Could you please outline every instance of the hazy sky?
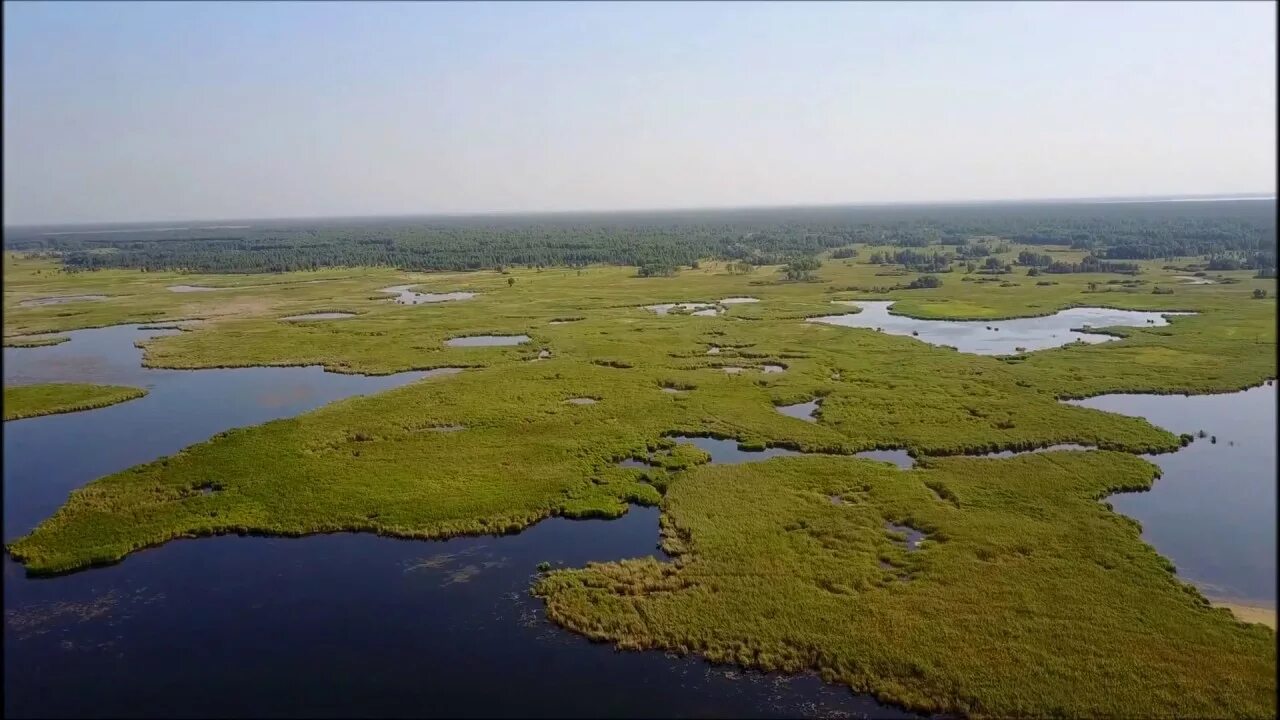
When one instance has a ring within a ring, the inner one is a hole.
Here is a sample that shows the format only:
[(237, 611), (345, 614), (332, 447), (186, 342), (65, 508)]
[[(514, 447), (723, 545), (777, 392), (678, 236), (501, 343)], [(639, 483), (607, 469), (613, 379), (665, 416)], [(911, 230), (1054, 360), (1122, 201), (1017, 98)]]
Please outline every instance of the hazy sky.
[(689, 207), (1274, 191), (1276, 172), (1276, 7), (1275, 3), (888, 4), (548, 4), (4, 3), (4, 207), (6, 224), (456, 212)]

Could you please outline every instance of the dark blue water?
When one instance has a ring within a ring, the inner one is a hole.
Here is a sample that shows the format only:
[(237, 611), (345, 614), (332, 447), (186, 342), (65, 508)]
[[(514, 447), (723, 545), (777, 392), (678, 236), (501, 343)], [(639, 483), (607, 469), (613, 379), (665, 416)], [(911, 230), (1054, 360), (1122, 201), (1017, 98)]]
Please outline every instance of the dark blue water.
[(70, 491), (89, 481), (178, 451), (228, 429), (294, 416), (346, 397), (377, 392), (422, 378), (429, 373), (416, 372), (376, 377), (327, 373), (319, 367), (293, 368), (255, 368), (188, 371), (141, 368), (141, 352), (133, 342), (176, 331), (138, 330), (136, 325), (70, 332), (70, 342), (39, 348), (4, 348), (3, 356), (5, 386), (43, 382), (99, 382), (147, 387), (148, 396), (121, 404), (85, 412), (47, 416), (3, 423), (4, 536), (7, 541), (28, 531), (62, 504)]
[(1178, 452), (1145, 457), (1160, 466), (1162, 474), (1149, 492), (1113, 495), (1107, 499), (1116, 510), (1137, 520), (1143, 525), (1143, 538), (1174, 563), (1180, 576), (1200, 586), (1209, 597), (1276, 607), (1277, 471), (1276, 455), (1277, 403), (1276, 387), (1270, 385), (1230, 394), (1193, 396), (1116, 394), (1072, 402), (1087, 407), (1140, 417), (1176, 433), (1206, 434)]
[[(351, 533), (292, 539), (232, 536), (178, 541), (129, 556), (120, 564), (53, 578), (29, 579), (19, 564), (5, 559), (5, 716), (560, 716), (686, 717), (904, 716), (899, 712), (810, 675), (791, 677), (742, 672), (654, 652), (619, 652), (553, 626), (545, 619), (541, 602), (527, 594), (538, 562), (577, 568), (587, 562), (658, 555), (658, 510), (635, 508), (615, 521), (548, 519), (515, 536), (413, 542)], [(73, 489), (105, 474), (173, 452), (228, 428), (297, 414), (338, 398), (409, 382), (423, 373), (374, 378), (323, 373), (317, 368), (172, 371), (143, 370), (133, 340), (159, 333), (126, 328), (73, 332), (71, 341), (55, 347), (5, 350), (5, 383), (86, 380), (147, 386), (150, 396), (100, 410), (4, 423), (5, 539), (13, 539), (48, 516)]]

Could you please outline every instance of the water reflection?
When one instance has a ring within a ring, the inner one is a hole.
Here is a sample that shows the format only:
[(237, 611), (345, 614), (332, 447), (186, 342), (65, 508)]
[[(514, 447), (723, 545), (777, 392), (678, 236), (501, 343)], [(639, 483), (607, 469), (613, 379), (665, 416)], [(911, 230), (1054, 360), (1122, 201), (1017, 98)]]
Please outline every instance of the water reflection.
[(1175, 453), (1145, 456), (1162, 470), (1151, 491), (1111, 495), (1107, 501), (1118, 511), (1139, 521), (1143, 527), (1143, 538), (1174, 563), (1180, 576), (1200, 586), (1207, 596), (1236, 599), (1276, 607), (1276, 509), (1277, 497), (1276, 428), (1276, 387), (1262, 386), (1238, 393), (1194, 396), (1117, 394), (1070, 402), (1086, 407), (1142, 417), (1175, 433), (1197, 434), (1205, 430), (1206, 439), (1198, 439)]
[(410, 290), (415, 285), (404, 285), (390, 287), (379, 290), (379, 292), (395, 294), (394, 303), (411, 305), (452, 301), (467, 300), (475, 297), (476, 293), (470, 292), (427, 293)]
[[(658, 510), (636, 507), (616, 521), (547, 519), (517, 535), (422, 542), (352, 534), (319, 535), (298, 539), (228, 536), (176, 542), (128, 556), (123, 563), (53, 578), (29, 579), (19, 564), (5, 559), (5, 716), (419, 716), (427, 709), (442, 716), (796, 717), (801, 715), (903, 717), (908, 715), (810, 675), (788, 677), (741, 671), (653, 652), (623, 653), (552, 626), (528, 591), (537, 564), (576, 567), (591, 562), (649, 555), (658, 556)], [(96, 478), (173, 452), (229, 428), (293, 415), (342, 397), (399, 385), (429, 373), (371, 377), (325, 373), (315, 367), (185, 371), (144, 369), (134, 342), (173, 332), (128, 326), (74, 332), (63, 346), (4, 350), (5, 383), (88, 379), (148, 386), (150, 395), (122, 406), (4, 423), (5, 539), (17, 537), (51, 514), (71, 490)], [(430, 428), (433, 433), (464, 431), (455, 425)], [(503, 677), (503, 692), (493, 692), (493, 677)]]
[(862, 308), (859, 313), (807, 318), (812, 322), (852, 327), (880, 329), (890, 334), (910, 336), (930, 344), (953, 347), (962, 352), (990, 355), (1007, 355), (1062, 346), (1077, 341), (1094, 344), (1116, 340), (1113, 336), (1091, 332), (1079, 332), (1080, 328), (1133, 327), (1155, 327), (1168, 325), (1167, 317), (1190, 314), (1175, 312), (1144, 312), (1094, 308), (1070, 308), (1049, 316), (995, 321), (960, 321), (922, 320), (889, 313), (891, 301), (849, 301), (842, 303)]
[[(3, 352), (5, 386), (50, 382), (92, 382), (146, 387), (148, 395), (130, 402), (82, 412), (32, 418), (4, 423), (4, 536), (7, 541), (26, 532), (61, 506), (70, 491), (96, 478), (173, 453), (224, 430), (296, 415), (336, 400), (395, 387), (431, 375), (446, 374), (454, 369), (372, 376), (326, 373), (319, 367), (176, 370), (150, 369), (141, 366), (142, 351), (133, 343), (176, 332), (172, 330), (142, 330), (133, 325), (69, 332), (70, 342), (37, 348), (5, 348)], [(68, 442), (74, 442), (74, 452), (68, 452)]]

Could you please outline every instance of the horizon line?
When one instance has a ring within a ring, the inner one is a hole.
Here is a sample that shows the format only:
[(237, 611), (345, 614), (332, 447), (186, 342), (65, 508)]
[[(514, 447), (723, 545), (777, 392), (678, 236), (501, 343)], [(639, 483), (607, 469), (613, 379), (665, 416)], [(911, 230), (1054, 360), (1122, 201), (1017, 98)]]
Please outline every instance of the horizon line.
[[(433, 218), (446, 219), (501, 217), (540, 217), (566, 215), (670, 214), (688, 212), (722, 212), (752, 210), (795, 210), (849, 208), (951, 206), (1049, 203), (1086, 203), (1107, 204), (1157, 202), (1254, 201), (1277, 200), (1276, 191), (1259, 192), (1092, 196), (916, 201), (876, 201), (870, 202), (737, 205), (590, 210), (498, 210), (459, 212), (407, 212), (372, 214), (257, 217), (227, 217), (196, 219), (167, 218), (144, 220), (44, 222), (3, 225), (3, 230), (60, 227), (103, 227), (129, 225), (147, 226), (162, 223), (181, 223), (196, 224), (207, 223), (300, 221)], [(205, 229), (241, 229), (237, 227), (222, 226), (201, 228), (137, 228), (154, 231)]]

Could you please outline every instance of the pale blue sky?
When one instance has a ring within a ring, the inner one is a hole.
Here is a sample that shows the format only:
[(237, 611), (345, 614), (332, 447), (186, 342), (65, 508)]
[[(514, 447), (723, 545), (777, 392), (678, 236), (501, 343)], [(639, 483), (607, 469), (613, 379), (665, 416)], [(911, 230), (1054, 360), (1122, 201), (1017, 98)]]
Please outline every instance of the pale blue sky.
[(1275, 191), (1276, 165), (1276, 5), (1270, 2), (1228, 3), (556, 4), (4, 3), (4, 204), (6, 224), (504, 211), (583, 210)]

